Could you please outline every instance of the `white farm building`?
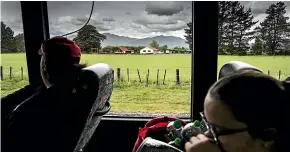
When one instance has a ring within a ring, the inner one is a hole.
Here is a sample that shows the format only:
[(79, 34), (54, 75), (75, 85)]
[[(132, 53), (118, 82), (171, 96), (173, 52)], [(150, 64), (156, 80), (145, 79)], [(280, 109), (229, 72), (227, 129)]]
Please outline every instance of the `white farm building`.
[(155, 54), (158, 49), (154, 48), (146, 47), (140, 50), (140, 54)]

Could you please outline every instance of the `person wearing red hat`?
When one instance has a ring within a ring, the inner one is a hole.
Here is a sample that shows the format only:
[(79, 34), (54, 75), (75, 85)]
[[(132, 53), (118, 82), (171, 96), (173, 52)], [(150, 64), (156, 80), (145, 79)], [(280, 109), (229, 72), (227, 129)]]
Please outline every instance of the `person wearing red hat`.
[(64, 37), (57, 36), (43, 42), (38, 52), (41, 56), (40, 69), (41, 74), (44, 84), (41, 88), (36, 91), (27, 99), (21, 102), (20, 107), (10, 115), (4, 126), (6, 132), (4, 137), (5, 145), (4, 149), (11, 152), (22, 151), (42, 151), (46, 152), (51, 151), (71, 151), (75, 143), (76, 136), (79, 136), (79, 128), (83, 128), (83, 124), (76, 125), (75, 122), (80, 117), (78, 114), (83, 112), (78, 97), (73, 91), (82, 68), (87, 66), (84, 64), (80, 64), (81, 54), (81, 50), (75, 42)]
[(7, 115), (19, 104), (32, 95), (38, 92), (40, 92), (51, 86), (52, 84), (56, 84), (60, 83), (64, 84), (65, 82), (74, 81), (76, 78), (80, 70), (87, 66), (84, 64), (79, 64), (81, 56), (81, 51), (78, 45), (73, 41), (61, 36), (57, 36), (43, 42), (40, 49), (38, 53), (42, 56), (40, 66), (41, 76), (45, 86), (36, 86), (28, 85), (21, 89), (11, 94), (1, 98), (1, 103), (3, 108), (1, 111), (1, 117), (3, 121)]
[(56, 84), (62, 84), (66, 83), (71, 84), (72, 81), (75, 81), (78, 76), (79, 72), (83, 68), (87, 66), (84, 64), (80, 64), (81, 54), (81, 50), (77, 44), (73, 41), (64, 37), (60, 36), (57, 36), (43, 42), (39, 51), (39, 54), (42, 55), (40, 65), (41, 76), (45, 85), (48, 89), (51, 85)]
[[(87, 66), (83, 64), (79, 64), (81, 56), (81, 51), (77, 44), (71, 40), (61, 36), (57, 36), (47, 40), (43, 42), (39, 51), (39, 55), (42, 55), (40, 64), (41, 70), (41, 74), (44, 85), (38, 86), (28, 85), (11, 94), (1, 98), (1, 106), (2, 104), (1, 117), (4, 121), (8, 115), (18, 105), (27, 99), (31, 96), (39, 92), (43, 92), (47, 88), (48, 88), (53, 84), (58, 84), (62, 83), (62, 85), (66, 85), (73, 81), (77, 78), (78, 74), (82, 68)], [(5, 126), (4, 122), (1, 123)]]

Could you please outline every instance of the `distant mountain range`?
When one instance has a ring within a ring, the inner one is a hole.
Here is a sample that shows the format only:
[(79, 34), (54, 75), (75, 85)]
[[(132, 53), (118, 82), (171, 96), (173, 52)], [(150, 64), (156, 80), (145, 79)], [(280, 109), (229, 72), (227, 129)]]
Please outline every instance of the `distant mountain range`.
[(169, 49), (170, 48), (179, 47), (183, 47), (188, 48), (188, 44), (184, 42), (186, 41), (185, 40), (181, 38), (172, 36), (162, 36), (164, 35), (159, 36), (144, 38), (140, 39), (127, 37), (125, 36), (121, 36), (109, 33), (102, 33), (102, 34), (107, 36), (107, 39), (102, 42), (102, 46), (104, 47), (108, 45), (115, 46), (122, 46), (120, 45), (127, 46), (148, 46), (153, 40), (157, 41), (157, 42), (160, 46), (167, 45)]

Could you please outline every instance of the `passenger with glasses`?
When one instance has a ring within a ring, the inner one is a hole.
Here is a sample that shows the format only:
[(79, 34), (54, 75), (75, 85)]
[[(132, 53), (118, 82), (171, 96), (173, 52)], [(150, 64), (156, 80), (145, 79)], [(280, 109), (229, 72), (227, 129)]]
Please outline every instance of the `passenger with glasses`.
[(192, 138), (185, 145), (186, 152), (290, 152), (290, 130), (289, 132), (290, 126), (287, 120), (290, 113), (289, 89), (289, 82), (283, 82), (259, 72), (247, 70), (240, 70), (231, 75), (224, 77), (214, 84), (209, 90), (204, 103), (204, 112), (200, 113), (202, 120), (202, 129), (205, 133)]

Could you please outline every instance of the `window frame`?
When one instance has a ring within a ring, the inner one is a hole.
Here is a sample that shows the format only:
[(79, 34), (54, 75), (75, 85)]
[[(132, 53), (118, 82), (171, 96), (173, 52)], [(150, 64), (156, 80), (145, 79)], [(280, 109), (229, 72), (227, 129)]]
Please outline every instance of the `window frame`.
[(39, 56), (38, 51), (43, 41), (50, 38), (49, 29), (48, 17), (47, 4), (46, 2), (34, 2), (22, 1), (20, 2), (21, 6), (21, 10), (23, 25), (23, 29), (25, 46), (25, 50), (28, 73), (28, 77), (30, 85), (34, 86), (38, 86), (43, 84), (40, 73), (40, 70), (39, 65), (41, 57)]
[[(203, 2), (199, 1), (195, 2), (192, 2), (192, 7), (194, 11), (192, 15), (194, 26), (194, 35), (193, 39), (194, 43), (193, 47), (195, 52), (191, 54), (191, 106), (190, 117), (181, 118), (187, 121), (195, 119), (199, 119), (199, 112), (203, 110), (203, 101), (208, 89), (217, 79), (217, 65), (218, 55), (217, 42), (218, 38), (217, 33), (217, 25), (218, 21), (217, 17), (218, 13), (218, 2), (212, 1)], [(26, 1), (22, 1), (21, 6), (23, 25), (27, 64), (29, 80), (29, 84), (37, 86), (42, 84), (39, 65), (40, 57), (38, 54), (38, 50), (42, 42), (50, 37), (49, 29), (47, 5), (47, 1), (36, 1), (30, 2)], [(102, 119), (119, 120), (146, 121), (151, 119), (153, 117), (145, 117), (139, 116), (133, 117), (119, 116), (121, 117), (106, 115)], [(204, 10), (209, 10), (205, 14)], [(34, 8), (32, 12), (30, 9)]]
[[(192, 91), (191, 89), (192, 94), (191, 115), (193, 120), (200, 119), (200, 112), (203, 111), (203, 107), (204, 99), (211, 85), (217, 81), (218, 57), (218, 1), (195, 1), (194, 4), (194, 15), (193, 13), (194, 19), (194, 38), (193, 36), (194, 44), (194, 49), (191, 54), (192, 56)], [(207, 10), (206, 14), (204, 10)]]

